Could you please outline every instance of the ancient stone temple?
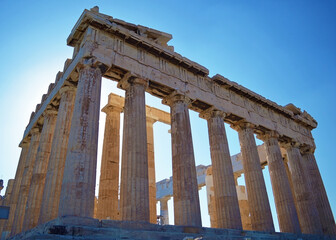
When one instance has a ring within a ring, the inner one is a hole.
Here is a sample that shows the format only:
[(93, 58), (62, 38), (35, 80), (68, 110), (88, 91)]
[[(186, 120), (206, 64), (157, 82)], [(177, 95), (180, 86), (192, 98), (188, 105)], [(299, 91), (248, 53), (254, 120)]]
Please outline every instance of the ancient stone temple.
[[(210, 78), (208, 69), (176, 53), (173, 47), (168, 45), (173, 36), (157, 30), (116, 19), (101, 13), (96, 7), (83, 12), (67, 39), (67, 44), (74, 48), (73, 57), (65, 61), (63, 72), (58, 72), (55, 79), (32, 114), (19, 145), (22, 149), (15, 177), (8, 192), (5, 205), (10, 207), (9, 219), (0, 221), (1, 239), (138, 239), (333, 239), (336, 235), (335, 222), (314, 154), (315, 144), (311, 131), (318, 126), (312, 116), (293, 105), (281, 106), (237, 84), (218, 74)], [(153, 125), (156, 121), (171, 125), (172, 161), (172, 178), (155, 183)], [(196, 167), (193, 146), (189, 110), (197, 111), (200, 117), (207, 121), (212, 167)], [(100, 111), (106, 112), (106, 118), (98, 201), (95, 197), (99, 117)], [(268, 164), (280, 228), (280, 232), (275, 232), (262, 169)], [(118, 82), (118, 88), (125, 90), (125, 98), (110, 93), (108, 104), (102, 108), (100, 104), (102, 77)], [(208, 203), (212, 228), (202, 228), (198, 190), (201, 185), (208, 188)], [(228, 123), (238, 133), (241, 149), (239, 156), (230, 156), (224, 123)], [(162, 103), (170, 107), (170, 113), (145, 105), (145, 92), (162, 99)], [(167, 202), (172, 196), (174, 207), (174, 225), (166, 225), (169, 220)], [(160, 201), (161, 225), (157, 224), (156, 201)], [(243, 172), (246, 186), (238, 186), (237, 179)], [(255, 135), (265, 143), (257, 148)], [(123, 113), (123, 128), (120, 134), (120, 117)], [(120, 141), (122, 133), (122, 151), (119, 157)]]

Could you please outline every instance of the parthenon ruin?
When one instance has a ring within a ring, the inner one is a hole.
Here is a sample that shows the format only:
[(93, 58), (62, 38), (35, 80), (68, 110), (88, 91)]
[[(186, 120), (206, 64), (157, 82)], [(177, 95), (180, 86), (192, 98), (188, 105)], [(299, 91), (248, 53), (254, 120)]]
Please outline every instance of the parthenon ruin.
[[(66, 59), (62, 73), (58, 72), (55, 79), (31, 116), (19, 145), (22, 149), (14, 179), (9, 182), (2, 205), (10, 207), (8, 220), (0, 220), (1, 239), (62, 239), (71, 236), (75, 239), (254, 239), (334, 239), (336, 235), (335, 221), (314, 154), (315, 144), (311, 132), (318, 124), (310, 114), (291, 104), (281, 106), (218, 74), (210, 77), (208, 69), (178, 54), (168, 43), (173, 35), (143, 26), (129, 23), (101, 13), (97, 6), (83, 12), (67, 39), (67, 44), (74, 48), (72, 59)], [(170, 125), (172, 152), (172, 178), (156, 182), (155, 175), (153, 124), (158, 121)], [(190, 121), (189, 110), (198, 111), (199, 117), (207, 121), (212, 167), (200, 166), (196, 168)], [(95, 201), (99, 116), (101, 110), (106, 114), (106, 118), (97, 206), (95, 212)], [(112, 93), (108, 97), (108, 105), (100, 107), (102, 77), (119, 83), (117, 87), (125, 91), (125, 99)], [(262, 170), (266, 164), (269, 170), (280, 231), (275, 232), (271, 211)], [(205, 184), (207, 190), (211, 228), (202, 228), (200, 204), (198, 189)], [(238, 133), (241, 150), (239, 155), (231, 156), (224, 123), (228, 124)], [(146, 105), (145, 92), (161, 99), (163, 104), (170, 107), (170, 113)], [(168, 215), (167, 200), (173, 196), (174, 226), (168, 225)], [(161, 225), (157, 224), (156, 202), (160, 201)], [(244, 174), (245, 186), (239, 186), (236, 178)], [(123, 127), (120, 135), (120, 116), (123, 112)], [(255, 136), (264, 143), (257, 148)]]

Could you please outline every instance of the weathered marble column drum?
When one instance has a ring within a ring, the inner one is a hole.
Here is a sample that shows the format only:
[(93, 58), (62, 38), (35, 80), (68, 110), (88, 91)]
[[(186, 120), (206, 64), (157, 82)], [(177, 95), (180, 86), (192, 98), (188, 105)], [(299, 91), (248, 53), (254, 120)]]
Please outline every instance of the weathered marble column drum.
[(95, 186), (96, 180), (97, 151), (100, 103), (102, 72), (98, 67), (92, 66), (89, 58), (81, 67), (79, 71), (79, 77), (73, 115), (71, 125), (62, 185), (60, 198), (59, 211), (58, 215), (63, 217), (67, 215), (85, 217), (93, 217), (94, 211)]
[(275, 202), (279, 224), (281, 232), (287, 232), (301, 234), (300, 226), (298, 218), (295, 207), (294, 198), (292, 194), (289, 181), (287, 175), (278, 141), (276, 132), (271, 132), (259, 137), (265, 142), (266, 153), (268, 165), (272, 186)]
[(59, 92), (61, 96), (60, 102), (54, 135), (52, 145), (45, 183), (45, 187), (44, 189), (38, 224), (42, 224), (56, 218), (58, 215), (59, 203), (65, 163), (67, 149), (70, 129), (75, 99), (76, 89), (74, 86), (63, 86)]
[(153, 124), (157, 121), (153, 119), (148, 117), (146, 118), (147, 140), (148, 162), (148, 170), (149, 192), (149, 197), (150, 219), (150, 223), (156, 224), (157, 223), (156, 202), (156, 187), (155, 168), (154, 147), (154, 139)]
[(162, 225), (169, 225), (169, 217), (168, 206), (168, 202), (169, 198), (164, 198), (160, 200), (160, 214), (162, 217), (161, 222), (162, 220)]
[(101, 110), (106, 113), (106, 117), (104, 137), (102, 156), (99, 189), (99, 194), (97, 210), (97, 218), (102, 219), (108, 219), (119, 220), (119, 209), (118, 204), (119, 200), (118, 196), (119, 186), (119, 163), (120, 121), (120, 116), (122, 109), (121, 107), (110, 106), (106, 106)]
[(199, 201), (198, 186), (196, 172), (194, 153), (192, 140), (191, 129), (188, 107), (189, 99), (184, 95), (173, 92), (173, 93), (163, 100), (163, 103), (169, 105), (171, 108), (171, 128), (172, 150), (173, 183), (174, 211), (174, 215), (175, 225), (202, 226)]
[(304, 173), (303, 165), (303, 160), (299, 149), (297, 144), (294, 143), (285, 145), (287, 153), (289, 165), (289, 169), (291, 174), (293, 185), (294, 195), (295, 195), (297, 211), (301, 228), (302, 233), (309, 234), (322, 234), (322, 229), (317, 209), (314, 203), (313, 198), (310, 192), (308, 181)]
[(273, 232), (275, 231), (271, 213), (271, 211), (264, 180), (262, 170), (254, 136), (252, 125), (248, 123), (242, 123), (238, 126), (233, 126), (238, 132), (241, 149), (244, 172), (245, 182), (248, 196), (248, 200), (251, 217), (252, 230), (261, 231)]
[(36, 226), (37, 226), (43, 194), (45, 183), (45, 179), (51, 150), (52, 142), (53, 137), (56, 123), (57, 115), (57, 110), (52, 108), (46, 110), (43, 115), (44, 117), (44, 121), (40, 139), (40, 143), (38, 149), (33, 171), (30, 187), (27, 201), (22, 230), (26, 231)]
[(145, 96), (145, 92), (148, 82), (142, 79), (131, 77), (119, 83), (119, 87), (120, 87), (126, 90), (125, 96), (124, 115), (122, 160), (121, 175), (120, 196), (121, 220), (140, 221), (145, 221), (149, 222), (150, 218), (149, 213), (149, 195), (148, 172), (147, 138), (146, 129), (146, 117)]
[(8, 235), (12, 228), (15, 213), (18, 202), (20, 186), (22, 181), (23, 175), (24, 170), (29, 150), (30, 142), (30, 138), (28, 138), (26, 142), (24, 142), (19, 146), (22, 148), (16, 173), (15, 176), (13, 188), (9, 206), (10, 206), (10, 210), (8, 219), (4, 224), (3, 228), (2, 229), (2, 235), (0, 235), (1, 239), (5, 239)]
[(212, 166), (212, 170), (214, 190), (215, 210), (216, 218), (217, 222), (216, 223), (218, 228), (238, 229), (242, 229), (242, 225), (237, 194), (236, 189), (232, 165), (226, 134), (224, 122), (225, 113), (211, 109), (200, 115), (208, 121), (208, 129)]
[(41, 131), (37, 126), (30, 131), (31, 135), (31, 140), (28, 153), (27, 158), (24, 169), (20, 188), (19, 193), (18, 203), (16, 207), (11, 233), (11, 237), (12, 236), (20, 232), (21, 232), (23, 223), (26, 205), (27, 200), (29, 192), (32, 175), (39, 144), (40, 137)]
[(311, 193), (313, 193), (313, 197), (316, 207), (318, 211), (322, 227), (323, 233), (329, 235), (336, 236), (336, 228), (335, 221), (333, 215), (327, 195), (316, 161), (312, 148), (310, 150), (303, 154), (303, 162), (307, 175), (307, 179), (310, 184)]

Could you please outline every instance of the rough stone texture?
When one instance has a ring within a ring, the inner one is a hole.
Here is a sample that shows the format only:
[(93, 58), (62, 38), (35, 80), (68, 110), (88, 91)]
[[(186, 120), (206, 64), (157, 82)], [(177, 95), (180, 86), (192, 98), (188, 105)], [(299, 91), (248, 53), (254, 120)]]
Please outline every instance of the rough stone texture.
[(120, 196), (120, 204), (121, 218), (122, 220), (143, 221), (149, 222), (149, 201), (148, 168), (147, 145), (146, 122), (145, 91), (147, 84), (144, 80), (130, 77), (121, 83), (119, 83), (119, 87), (126, 89), (125, 98), (124, 114), (123, 137), (122, 162), (121, 173)]
[(304, 168), (306, 172), (307, 179), (310, 185), (310, 190), (313, 196), (314, 202), (319, 214), (320, 219), (322, 227), (323, 233), (329, 235), (336, 236), (336, 228), (335, 221), (333, 215), (327, 195), (315, 158), (314, 154), (312, 152), (308, 152), (303, 155), (303, 162)]
[(244, 230), (252, 230), (252, 228), (250, 212), (248, 201), (248, 198), (245, 186), (240, 185), (235, 187), (237, 187), (237, 190), (238, 198), (240, 213), (242, 221), (242, 225)]
[(149, 197), (150, 219), (150, 223), (156, 224), (157, 220), (156, 199), (156, 186), (155, 169), (154, 148), (154, 139), (153, 124), (157, 121), (154, 119), (146, 117), (147, 140), (148, 162), (148, 171), (149, 193)]
[(168, 200), (171, 198), (164, 198), (160, 199), (160, 208), (161, 224), (164, 225), (169, 225), (169, 219), (168, 204)]
[(226, 134), (224, 123), (224, 116), (220, 111), (215, 111), (211, 110), (202, 114), (207, 119), (209, 136), (210, 148), (211, 155), (214, 190), (215, 209), (216, 219), (216, 224), (218, 228), (242, 229), (241, 217), (240, 215), (239, 206), (235, 184), (233, 171), (229, 149)]
[(18, 202), (16, 207), (15, 214), (11, 231), (12, 236), (16, 234), (21, 232), (23, 223), (26, 204), (30, 186), (34, 166), (39, 144), (40, 137), (41, 133), (39, 128), (33, 128), (31, 131), (31, 140), (27, 157), (27, 160), (26, 160), (19, 192)]
[(289, 167), (293, 184), (294, 196), (296, 200), (297, 213), (298, 215), (302, 233), (311, 234), (322, 234), (322, 229), (317, 209), (314, 203), (313, 198), (310, 192), (308, 181), (304, 173), (303, 165), (303, 160), (299, 148), (295, 145), (291, 144), (286, 146), (287, 153), (288, 157)]
[(295, 207), (294, 199), (290, 188), (290, 184), (287, 175), (285, 167), (283, 161), (281, 152), (277, 138), (277, 135), (272, 133), (266, 135), (262, 137), (265, 143), (266, 152), (267, 152), (268, 165), (272, 186), (279, 224), (280, 232), (301, 233), (300, 226), (298, 218)]
[[(7, 185), (5, 195), (3, 197), (0, 201), (0, 205), (2, 206), (6, 206), (10, 207), (10, 204), (13, 191), (14, 183), (15, 180), (13, 179), (9, 179)], [(3, 230), (3, 228), (4, 226), (7, 221), (7, 219), (0, 219), (0, 238)]]
[(44, 121), (39, 144), (38, 151), (36, 157), (31, 181), (26, 206), (22, 230), (26, 231), (36, 226), (37, 226), (41, 206), (46, 175), (51, 149), (54, 132), (56, 124), (57, 116), (57, 112), (55, 109), (45, 110), (44, 117)]
[(101, 110), (106, 113), (106, 117), (104, 137), (102, 156), (99, 189), (97, 212), (97, 218), (102, 219), (106, 219), (119, 220), (119, 200), (118, 196), (119, 188), (119, 159), (120, 125), (120, 114), (123, 108), (115, 106), (107, 105)]
[(104, 220), (100, 221), (90, 218), (85, 218), (63, 217), (52, 221), (23, 234), (15, 236), (12, 240), (35, 239), (73, 239), (102, 240), (111, 239), (115, 240), (124, 239), (133, 239), (142, 240), (146, 239), (159, 240), (203, 239), (212, 240), (266, 240), (264, 239), (273, 240), (331, 240), (336, 238), (323, 236), (285, 233), (268, 233), (253, 231), (247, 231), (228, 229), (200, 228), (200, 227), (173, 226), (165, 225), (166, 226), (157, 225), (141, 222)]
[(75, 99), (76, 89), (71, 86), (66, 86), (60, 89), (60, 102), (53, 141), (47, 171), (45, 183), (45, 187), (43, 193), (42, 203), (38, 223), (39, 224), (45, 223), (57, 217), (58, 213), (61, 189), (62, 182), (65, 162), (70, 130), (73, 111)]
[(174, 209), (174, 217), (175, 225), (202, 226), (201, 219), (197, 180), (193, 146), (192, 139), (190, 121), (188, 107), (188, 99), (183, 95), (177, 93), (173, 93), (163, 102), (171, 107), (171, 128), (172, 150), (173, 183)]
[(67, 152), (60, 198), (59, 211), (58, 215), (63, 216), (67, 215), (89, 217), (93, 217), (94, 209), (95, 185), (97, 157), (98, 132), (100, 105), (101, 84), (102, 74), (100, 69), (91, 65), (91, 59), (87, 59), (82, 67), (79, 71), (79, 77), (71, 126), (69, 137), (69, 142)]
[(207, 200), (208, 206), (208, 212), (210, 219), (210, 224), (211, 228), (218, 228), (217, 225), (216, 205), (215, 203), (214, 188), (213, 179), (212, 166), (211, 166), (207, 168), (206, 173), (205, 181), (206, 183)]
[(20, 186), (22, 181), (24, 169), (28, 154), (29, 150), (30, 142), (30, 138), (29, 141), (21, 144), (21, 148), (22, 148), (20, 156), (18, 165), (15, 176), (10, 203), (9, 202), (10, 210), (8, 220), (3, 223), (4, 224), (1, 230), (1, 239), (5, 239), (5, 236), (9, 235), (10, 231), (11, 231), (15, 214), (16, 208), (18, 202)]
[(248, 199), (251, 217), (252, 229), (259, 231), (275, 232), (268, 198), (259, 158), (255, 140), (253, 130), (249, 124), (242, 123), (239, 127), (237, 127), (241, 149), (243, 160), (245, 182), (248, 195)]

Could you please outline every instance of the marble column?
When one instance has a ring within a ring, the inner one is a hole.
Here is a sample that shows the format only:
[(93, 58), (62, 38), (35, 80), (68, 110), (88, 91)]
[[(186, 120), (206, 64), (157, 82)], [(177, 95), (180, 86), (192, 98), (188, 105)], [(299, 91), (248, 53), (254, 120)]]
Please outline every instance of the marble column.
[(93, 217), (94, 211), (95, 186), (96, 180), (97, 151), (100, 105), (100, 101), (102, 74), (100, 69), (90, 64), (90, 59), (85, 61), (79, 69), (79, 77), (70, 131), (61, 190), (58, 216), (67, 216), (65, 215), (84, 217)]
[(313, 149), (309, 149), (308, 151), (303, 154), (303, 164), (306, 171), (307, 180), (309, 181), (310, 185), (310, 189), (313, 196), (313, 199), (319, 215), (322, 227), (322, 232), (326, 235), (336, 236), (336, 227), (335, 222), (326, 191), (320, 174), (314, 154)]
[(119, 220), (119, 196), (119, 160), (120, 138), (120, 114), (123, 108), (114, 106), (105, 106), (101, 111), (106, 113), (106, 117), (104, 137), (103, 146), (101, 166), (99, 189), (97, 212), (97, 219), (106, 219)]
[(303, 165), (303, 161), (298, 144), (293, 143), (289, 144), (283, 146), (286, 148), (288, 159), (290, 172), (293, 184), (294, 196), (296, 200), (297, 208), (297, 213), (298, 215), (302, 233), (307, 234), (322, 234), (322, 229), (317, 209), (313, 201), (313, 197), (310, 192), (308, 181), (304, 173)]
[(289, 181), (287, 175), (278, 141), (278, 134), (274, 132), (270, 132), (260, 137), (265, 143), (266, 154), (271, 181), (277, 213), (280, 229), (281, 232), (284, 232), (300, 234), (301, 233), (299, 221), (296, 211), (294, 200), (291, 190)]
[(253, 230), (259, 231), (274, 232), (274, 226), (269, 202), (267, 194), (266, 187), (264, 180), (261, 166), (253, 131), (251, 124), (247, 123), (241, 123), (234, 127), (238, 132), (241, 149), (243, 167), (246, 186), (248, 196), (248, 200), (251, 217), (251, 221)]
[(224, 121), (225, 114), (219, 111), (210, 109), (200, 115), (208, 121), (208, 133), (209, 137), (212, 166), (212, 170), (214, 190), (215, 210), (218, 228), (238, 229), (242, 229), (242, 225), (236, 189), (235, 185), (233, 169), (225, 130)]
[(26, 205), (28, 195), (34, 166), (37, 153), (38, 149), (41, 132), (40, 128), (36, 127), (31, 129), (30, 133), (31, 135), (31, 139), (28, 153), (27, 158), (23, 172), (21, 184), (20, 186), (18, 200), (16, 208), (12, 227), (11, 232), (11, 236), (15, 235), (21, 232), (23, 223)]
[(67, 149), (73, 111), (75, 99), (76, 89), (74, 86), (64, 86), (59, 90), (60, 96), (60, 101), (54, 136), (48, 165), (43, 194), (41, 207), (38, 222), (38, 224), (42, 224), (47, 222), (53, 219), (57, 218), (58, 214), (60, 195), (65, 163)]
[(156, 224), (157, 223), (156, 202), (156, 186), (155, 169), (154, 148), (154, 139), (153, 124), (157, 121), (153, 119), (148, 117), (146, 118), (147, 140), (148, 164), (148, 170), (149, 192), (149, 197), (150, 219), (150, 223)]
[(243, 230), (252, 230), (252, 225), (251, 221), (250, 210), (249, 206), (247, 193), (246, 191), (246, 187), (242, 185), (237, 185), (236, 187), (238, 196), (239, 208), (241, 216)]
[(168, 201), (170, 198), (169, 196), (168, 198), (164, 198), (160, 199), (160, 216), (162, 216), (161, 223), (163, 225), (169, 225), (169, 218), (168, 205)]
[(126, 90), (125, 97), (123, 134), (121, 178), (120, 194), (121, 220), (140, 221), (144, 221), (149, 222), (150, 218), (149, 207), (149, 195), (148, 172), (147, 138), (146, 129), (145, 92), (148, 82), (142, 79), (132, 77), (123, 80), (118, 86)]
[[(5, 206), (10, 207), (10, 205), (13, 189), (15, 179), (10, 179), (7, 184), (6, 191), (3, 199), (0, 200), (0, 204), (1, 206)], [(0, 219), (0, 237), (1, 237), (3, 230), (3, 228), (5, 224), (7, 221), (7, 219)]]
[(10, 210), (8, 219), (5, 223), (2, 230), (2, 234), (0, 235), (1, 239), (6, 239), (6, 238), (9, 234), (12, 228), (13, 222), (20, 193), (21, 192), (19, 192), (23, 176), (23, 174), (28, 154), (29, 150), (30, 142), (30, 138), (26, 139), (28, 140), (22, 142), (20, 146), (22, 148), (20, 156), (18, 165), (15, 176), (13, 188), (11, 197), (9, 205), (10, 206)]
[(217, 223), (216, 206), (215, 201), (214, 190), (213, 179), (212, 166), (209, 166), (206, 171), (205, 181), (207, 197), (208, 208), (208, 212), (210, 219), (210, 224), (211, 228), (217, 228)]
[(37, 226), (42, 200), (45, 181), (46, 174), (51, 150), (52, 142), (53, 137), (56, 123), (57, 115), (57, 110), (52, 108), (47, 110), (43, 113), (44, 121), (43, 126), (40, 138), (40, 141), (37, 153), (32, 176), (29, 192), (26, 205), (22, 230), (26, 231), (33, 228)]
[(172, 151), (173, 183), (174, 211), (174, 215), (175, 225), (202, 226), (201, 219), (199, 200), (198, 187), (194, 154), (188, 106), (190, 100), (185, 95), (174, 92), (162, 101), (163, 103), (169, 105), (171, 109), (171, 129)]

